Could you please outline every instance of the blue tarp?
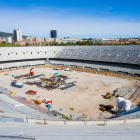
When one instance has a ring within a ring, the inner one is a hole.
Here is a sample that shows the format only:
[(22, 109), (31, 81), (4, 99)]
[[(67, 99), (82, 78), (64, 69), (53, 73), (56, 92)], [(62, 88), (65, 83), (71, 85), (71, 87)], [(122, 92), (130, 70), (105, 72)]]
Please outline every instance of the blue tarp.
[(138, 107), (136, 108), (123, 113), (123, 115), (125, 115), (139, 111), (140, 111), (140, 107)]

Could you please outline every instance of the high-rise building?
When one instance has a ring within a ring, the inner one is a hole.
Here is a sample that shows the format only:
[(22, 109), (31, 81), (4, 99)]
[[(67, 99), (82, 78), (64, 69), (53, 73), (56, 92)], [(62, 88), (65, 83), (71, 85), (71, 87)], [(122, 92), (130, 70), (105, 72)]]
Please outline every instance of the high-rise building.
[(20, 29), (14, 29), (13, 34), (14, 32), (14, 42), (18, 41), (22, 41), (22, 30)]
[(57, 38), (57, 30), (51, 30), (50, 33), (51, 38)]

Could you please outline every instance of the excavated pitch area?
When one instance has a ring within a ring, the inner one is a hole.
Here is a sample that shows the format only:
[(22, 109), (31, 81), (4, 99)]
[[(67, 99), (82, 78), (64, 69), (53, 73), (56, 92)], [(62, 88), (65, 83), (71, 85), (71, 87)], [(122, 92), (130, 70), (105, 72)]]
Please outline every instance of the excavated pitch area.
[[(100, 116), (102, 112), (98, 109), (100, 108), (99, 104), (105, 104), (105, 105), (109, 104), (114, 105), (116, 104), (116, 100), (115, 98), (111, 100), (103, 98), (103, 95), (107, 94), (105, 93), (107, 92), (111, 92), (118, 88), (122, 86), (134, 86), (136, 80), (123, 79), (123, 78), (107, 76), (105, 75), (96, 74), (81, 72), (76, 71), (70, 72), (72, 71), (53, 70), (52, 68), (40, 67), (34, 69), (35, 75), (45, 74), (47, 78), (48, 78), (57, 72), (62, 75), (68, 76), (68, 80), (65, 80), (66, 83), (70, 83), (74, 82), (76, 85), (63, 90), (59, 89), (66, 86), (62, 85), (55, 89), (49, 90), (45, 88), (32, 84), (32, 85), (25, 84), (28, 81), (34, 83), (35, 79), (29, 79), (23, 78), (18, 80), (19, 82), (24, 84), (24, 88), (20, 88), (12, 87), (10, 85), (11, 81), (15, 79), (12, 76), (12, 74), (19, 75), (21, 75), (29, 73), (30, 68), (3, 72), (1, 73), (0, 74), (0, 85), (12, 91), (16, 91), (17, 94), (28, 99), (29, 99), (30, 96), (32, 99), (37, 99), (42, 100), (47, 98), (52, 99), (53, 102), (51, 110), (56, 110), (60, 112), (59, 110), (60, 108), (64, 109), (60, 113), (67, 115), (67, 116), (72, 114), (73, 113), (83, 113), (88, 116)], [(37, 95), (28, 95), (24, 93), (28, 90), (35, 90), (37, 91)], [(74, 111), (69, 109), (73, 106), (74, 107)], [(44, 103), (42, 103), (41, 106), (46, 107)], [(10, 75), (5, 75), (5, 74), (9, 74)]]

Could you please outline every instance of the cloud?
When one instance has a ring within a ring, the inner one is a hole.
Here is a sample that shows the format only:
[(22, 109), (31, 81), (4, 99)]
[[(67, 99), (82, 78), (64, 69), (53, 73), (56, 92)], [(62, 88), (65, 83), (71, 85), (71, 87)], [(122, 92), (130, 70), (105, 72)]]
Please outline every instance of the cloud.
[[(74, 13), (76, 12), (76, 8), (68, 9), (57, 8), (43, 7), (35, 8), (23, 10), (16, 9), (18, 10), (10, 9), (11, 10), (6, 9), (5, 11), (0, 10), (3, 14), (0, 15), (1, 23), (1, 27), (2, 31), (8, 32), (12, 32), (14, 28), (21, 28), (23, 32), (24, 35), (34, 36), (41, 37), (49, 37), (50, 31), (52, 29), (56, 29), (58, 32), (58, 37), (70, 36), (71, 37), (83, 37), (81, 36), (88, 37), (120, 37), (139, 36), (140, 30), (140, 22), (129, 21), (121, 17), (113, 16), (104, 17), (100, 16), (99, 17), (91, 15), (86, 14)], [(104, 7), (110, 9), (110, 7)]]

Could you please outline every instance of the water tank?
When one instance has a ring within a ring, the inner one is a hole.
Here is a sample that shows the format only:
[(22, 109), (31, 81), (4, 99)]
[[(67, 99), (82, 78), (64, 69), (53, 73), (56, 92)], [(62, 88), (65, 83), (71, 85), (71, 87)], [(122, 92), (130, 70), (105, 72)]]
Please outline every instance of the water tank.
[(119, 110), (119, 111), (123, 108), (123, 104), (124, 98), (120, 97), (117, 97), (117, 107)]
[(123, 110), (126, 111), (130, 109), (131, 107), (131, 101), (129, 100), (124, 100), (123, 103)]

